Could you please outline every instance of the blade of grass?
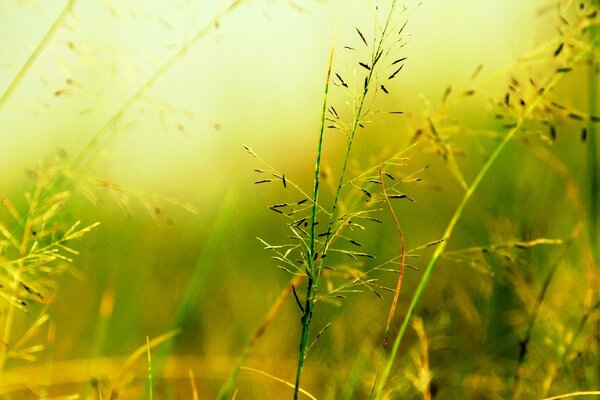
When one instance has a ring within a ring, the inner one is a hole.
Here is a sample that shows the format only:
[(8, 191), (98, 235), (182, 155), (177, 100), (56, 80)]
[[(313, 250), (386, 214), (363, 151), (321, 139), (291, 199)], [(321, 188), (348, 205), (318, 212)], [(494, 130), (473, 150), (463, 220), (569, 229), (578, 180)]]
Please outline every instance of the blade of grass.
[(354, 393), (356, 389), (358, 383), (366, 367), (370, 352), (372, 351), (373, 345), (367, 342), (364, 343), (354, 362), (348, 378), (347, 379), (344, 385), (343, 390), (341, 397), (341, 400), (351, 400), (355, 398)]
[[(239, 195), (237, 189), (233, 188), (227, 193), (199, 257), (196, 263), (188, 284), (179, 302), (177, 309), (167, 331), (183, 329), (194, 312), (194, 308), (205, 284), (219, 250), (220, 250), (223, 239), (231, 220)], [(172, 349), (174, 343), (171, 341), (164, 346), (155, 358), (154, 372), (156, 376), (160, 376), (166, 360)]]
[[(588, 170), (590, 190), (589, 195), (589, 232), (594, 265), (600, 260), (599, 225), (599, 213), (598, 204), (600, 201), (600, 185), (598, 169), (598, 142), (597, 138), (598, 134), (596, 124), (590, 121), (588, 128)], [(598, 75), (600, 66), (597, 57), (597, 51), (593, 51), (590, 56), (590, 63), (588, 69), (588, 115), (598, 115)], [(599, 27), (596, 25), (590, 27), (590, 44), (594, 50), (597, 50), (598, 46)], [(600, 366), (600, 351), (597, 351), (596, 361)], [(593, 0), (594, 6), (598, 7), (600, 4), (600, 0)], [(597, 375), (597, 384), (600, 385), (600, 372)], [(600, 331), (600, 320), (596, 325), (597, 331)], [(596, 281), (596, 290), (598, 284)]]
[(190, 369), (188, 369), (188, 371), (190, 382), (192, 393), (192, 400), (198, 400), (199, 398), (197, 389), (195, 381), (195, 377), (193, 371)]
[(575, 397), (588, 396), (600, 396), (600, 391), (577, 391), (579, 392), (574, 392), (546, 398), (542, 399), (543, 400), (556, 400)]
[(178, 330), (174, 330), (161, 335), (153, 339), (148, 341), (144, 344), (136, 349), (126, 360), (122, 366), (117, 378), (113, 384), (109, 391), (110, 395), (110, 398), (117, 398), (119, 393), (126, 382), (129, 373), (134, 364), (143, 354), (147, 352), (149, 348), (153, 348), (163, 343), (167, 342), (180, 333)]
[(309, 248), (307, 274), (307, 284), (306, 297), (304, 311), (302, 318), (302, 326), (296, 375), (294, 389), (294, 400), (297, 400), (300, 389), (300, 382), (303, 368), (307, 353), (309, 334), (309, 329), (313, 311), (314, 299), (313, 289), (316, 293), (316, 283), (314, 273), (315, 272), (316, 230), (317, 209), (320, 179), (321, 169), (321, 160), (323, 149), (323, 140), (326, 123), (326, 116), (331, 73), (332, 69), (335, 45), (335, 37), (330, 53), (324, 93), (324, 99), (322, 108), (320, 132), (319, 133), (314, 179), (314, 186), (310, 219), (309, 244)]
[[(545, 90), (539, 94), (537, 98), (529, 104), (513, 128), (511, 128), (494, 150), (482, 167), (466, 191), (461, 201), (453, 214), (447, 227), (442, 237), (443, 241), (437, 246), (433, 254), (413, 295), (404, 319), (396, 337), (390, 354), (387, 361), (377, 388), (376, 399), (380, 399), (384, 387), (389, 376), (398, 351), (399, 346), (405, 333), (413, 313), (423, 294), (427, 286), (428, 282), (438, 263), (453, 232), (456, 225), (463, 213), (464, 209), (485, 176), (507, 145), (521, 128), (527, 117), (535, 111), (545, 97), (556, 85), (562, 77), (562, 74), (555, 74), (548, 84)], [(586, 52), (582, 51), (573, 58), (572, 63), (575, 64)]]
[(152, 365), (150, 347), (150, 341), (148, 336), (147, 335), (146, 340), (148, 367), (148, 399), (151, 400), (153, 399), (153, 388), (152, 369)]
[[(256, 369), (248, 367), (242, 367), (242, 369), (256, 373), (267, 377), (285, 385), (289, 387), (294, 387), (294, 384), (291, 383), (275, 376), (266, 372)], [(304, 389), (298, 388), (298, 392), (303, 394), (312, 400), (316, 400), (316, 397), (315, 397)]]
[[(596, 260), (600, 257), (600, 250), (598, 244), (598, 226), (599, 212), (598, 205), (600, 201), (599, 193), (598, 156), (597, 132), (596, 123), (590, 121), (588, 128), (588, 169), (590, 190), (589, 193), (589, 231), (591, 244), (596, 250), (594, 253)], [(588, 115), (598, 115), (598, 71), (599, 65), (595, 50), (590, 55), (588, 71)], [(599, 26), (591, 26), (589, 32), (591, 45), (593, 49), (597, 49), (598, 44)], [(600, 1), (592, 1), (596, 6), (600, 5)]]
[[(315, 190), (313, 196), (313, 207), (311, 215), (311, 228), (309, 236), (309, 252), (307, 274), (307, 290), (302, 323), (302, 327), (294, 396), (294, 400), (297, 400), (298, 391), (302, 370), (307, 353), (309, 329), (311, 321), (321, 274), (323, 267), (323, 257), (321, 257), (317, 265), (315, 265), (316, 260), (315, 239), (316, 207), (320, 174), (320, 163), (322, 151), (322, 143), (326, 120), (327, 100), (335, 43), (334, 37), (327, 76), (321, 122), (315, 177)], [(365, 80), (365, 85), (347, 142), (346, 149), (338, 183), (335, 193), (327, 230), (328, 234), (323, 245), (323, 255), (325, 254), (332, 239), (331, 233), (333, 225), (336, 220), (336, 213), (340, 195), (343, 187), (350, 154), (355, 136), (361, 120), (364, 106), (375, 69), (373, 64), (373, 68), (369, 68), (369, 72)], [(372, 59), (374, 65), (376, 56), (381, 53), (389, 26), (396, 7), (397, 1), (393, 0), (384, 26), (378, 44), (373, 46)]]
[(36, 47), (15, 76), (0, 98), (0, 111), (24, 78), (52, 38), (57, 30), (61, 26), (68, 15), (69, 15), (77, 1), (78, 0), (69, 0), (63, 9), (49, 29), (39, 42)]

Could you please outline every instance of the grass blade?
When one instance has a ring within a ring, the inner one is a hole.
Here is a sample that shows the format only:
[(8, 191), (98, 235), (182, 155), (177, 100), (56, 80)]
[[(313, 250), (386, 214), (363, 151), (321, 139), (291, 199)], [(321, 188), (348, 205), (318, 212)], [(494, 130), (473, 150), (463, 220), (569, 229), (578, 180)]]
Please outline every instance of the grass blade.
[(150, 341), (148, 335), (146, 338), (147, 355), (148, 365), (148, 399), (151, 400), (153, 399), (153, 388), (152, 369), (152, 365), (150, 347)]
[[(239, 196), (236, 189), (231, 189), (226, 195), (203, 249), (195, 265), (193, 273), (183, 294), (173, 318), (168, 329), (169, 331), (183, 329), (193, 312), (196, 302), (202, 291), (209, 273), (212, 269), (214, 259), (217, 255), (227, 228), (228, 227)], [(170, 342), (164, 346), (156, 357), (154, 369), (156, 376), (160, 376), (163, 367), (167, 357), (172, 349), (173, 342)]]
[(309, 248), (307, 275), (307, 282), (306, 301), (302, 321), (302, 327), (295, 383), (294, 388), (294, 400), (298, 398), (301, 376), (307, 353), (309, 336), (309, 330), (314, 304), (314, 296), (313, 289), (316, 293), (318, 282), (318, 277), (315, 281), (315, 272), (316, 222), (318, 198), (321, 169), (321, 161), (323, 146), (323, 139), (325, 130), (329, 88), (334, 55), (335, 39), (331, 49), (326, 79), (321, 118), (321, 125), (319, 135), (314, 180), (314, 186), (310, 219)]

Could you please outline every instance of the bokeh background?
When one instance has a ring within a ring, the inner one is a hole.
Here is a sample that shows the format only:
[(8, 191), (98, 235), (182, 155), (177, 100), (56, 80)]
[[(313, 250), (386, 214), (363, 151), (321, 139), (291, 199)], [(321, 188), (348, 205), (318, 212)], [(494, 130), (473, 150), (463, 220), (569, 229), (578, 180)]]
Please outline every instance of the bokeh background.
[[(103, 139), (78, 170), (80, 180), (96, 178), (119, 185), (125, 197), (99, 187), (77, 190), (63, 213), (66, 220), (102, 224), (80, 241), (73, 271), (57, 280), (55, 301), (47, 307), (56, 330), (51, 363), (9, 363), (9, 373), (29, 379), (49, 367), (54, 395), (89, 392), (91, 376), (108, 383), (126, 356), (150, 339), (168, 331), (196, 268), (202, 267), (202, 285), (180, 335), (172, 342), (171, 359), (159, 395), (191, 399), (187, 369), (193, 370), (201, 398), (213, 398), (268, 310), (290, 281), (256, 237), (278, 244), (288, 235), (284, 222), (267, 207), (291, 196), (281, 185), (255, 185), (254, 169), (264, 167), (244, 150), (242, 142), (310, 193), (327, 61), (335, 37), (334, 70), (357, 71), (354, 55), (342, 46), (360, 47), (355, 27), (372, 37), (374, 4), (357, 0), (242, 1), (215, 22), (214, 18), (229, 6), (226, 1), (96, 1), (77, 1), (0, 110), (0, 192), (22, 208), (25, 194), (34, 185), (25, 171), (58, 159), (74, 160), (98, 132), (104, 129)], [(396, 25), (408, 20), (401, 56), (408, 58), (390, 96), (378, 98), (372, 108), (403, 110), (405, 115), (377, 119), (358, 137), (353, 151), (355, 171), (363, 169), (411, 143), (416, 127), (437, 111), (449, 84), (458, 93), (477, 87), (477, 92), (446, 112), (459, 125), (476, 127), (481, 133), (451, 137), (465, 181), (471, 182), (502, 132), (493, 121), (495, 101), (502, 96), (510, 77), (525, 73), (543, 75), (545, 63), (521, 64), (527, 54), (550, 40), (546, 53), (551, 56), (558, 42), (552, 42), (560, 20), (554, 12), (557, 3), (539, 0), (431, 0), (411, 4)], [(502, 398), (503, 382), (518, 356), (519, 336), (531, 307), (514, 294), (500, 257), (487, 259), (485, 268), (467, 260), (444, 260), (432, 279), (419, 311), (431, 336), (432, 366), (440, 398)], [(567, 240), (575, 224), (563, 180), (521, 144), (511, 144), (481, 185), (448, 246), (450, 250), (542, 237)], [(319, 398), (339, 398), (357, 355), (382, 337), (392, 295), (387, 292), (382, 300), (368, 292), (352, 295), (338, 305), (319, 305), (314, 328), (333, 322), (310, 354), (305, 374), (306, 389)], [(415, 203), (398, 203), (397, 210), (409, 249), (439, 238), (464, 193), (444, 158), (424, 142), (407, 152), (410, 172), (429, 165), (420, 184), (406, 188)], [(7, 89), (68, 2), (26, 0), (0, 3), (0, 92)], [(301, 316), (291, 297), (253, 350), (247, 365), (293, 381)], [(553, 310), (542, 319), (557, 332), (536, 339), (543, 343), (571, 335), (584, 304), (585, 278), (577, 246), (571, 246), (565, 267), (560, 269), (547, 308), (568, 308), (572, 324), (555, 322)], [(588, 209), (587, 146), (579, 139), (580, 127), (564, 123), (555, 142), (542, 144), (566, 165), (579, 189), (584, 208)], [(286, 398), (292, 390), (268, 377), (242, 370), (238, 380), (239, 398)], [(562, 246), (541, 246), (516, 253), (520, 269), (533, 269), (531, 291), (536, 292), (551, 261), (564, 251)], [(391, 223), (369, 227), (363, 243), (383, 261), (398, 254), (396, 233)], [(557, 96), (572, 107), (586, 108), (586, 72), (583, 66), (557, 88)], [(343, 140), (328, 132), (324, 166), (335, 175), (343, 150)], [(420, 276), (420, 271), (408, 270), (398, 311), (401, 316)], [(122, 395), (136, 397), (143, 386), (145, 364), (141, 359), (138, 377)], [(411, 331), (398, 371), (414, 369), (408, 348), (417, 341)], [(412, 263), (422, 270), (432, 252), (428, 248)], [(202, 37), (173, 59), (184, 43), (205, 30)], [(395, 276), (383, 273), (376, 275), (386, 285), (395, 286)], [(404, 393), (417, 398), (419, 392), (407, 381)], [(580, 390), (581, 384), (566, 378), (565, 389)], [(332, 99), (342, 105), (345, 97), (334, 91)], [(28, 392), (17, 388), (14, 399)]]

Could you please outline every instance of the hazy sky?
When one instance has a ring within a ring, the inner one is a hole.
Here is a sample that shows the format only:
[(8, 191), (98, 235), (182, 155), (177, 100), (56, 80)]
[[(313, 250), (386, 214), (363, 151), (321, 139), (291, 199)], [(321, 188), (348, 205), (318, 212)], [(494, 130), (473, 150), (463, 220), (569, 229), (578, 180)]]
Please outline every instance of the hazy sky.
[[(255, 0), (246, 2), (219, 21), (219, 29), (208, 29), (206, 35), (164, 71), (151, 88), (133, 101), (119, 120), (114, 137), (100, 155), (100, 166), (104, 174), (147, 185), (166, 184), (169, 190), (184, 190), (190, 184), (173, 176), (201, 175), (207, 184), (221, 181), (237, 169), (238, 159), (245, 159), (239, 143), (254, 145), (273, 158), (281, 157), (279, 148), (311, 145), (318, 119), (328, 55), (337, 23), (337, 43), (360, 45), (355, 26), (367, 34), (373, 31), (372, 4), (361, 0), (314, 1), (296, 0), (297, 9), (291, 2)], [(22, 168), (34, 166), (48, 151), (61, 146), (73, 156), (183, 44), (204, 27), (228, 3), (224, 1), (116, 1), (99, 0), (77, 2), (61, 28), (57, 30), (0, 113), (0, 167), (3, 171), (0, 185), (22, 178)], [(448, 84), (463, 84), (479, 64), (483, 64), (482, 77), (511, 63), (534, 43), (542, 21), (537, 12), (546, 2), (539, 0), (425, 0), (419, 8), (409, 2), (405, 68), (398, 79), (403, 105), (418, 110), (420, 95), (438, 98)], [(6, 88), (64, 7), (65, 1), (46, 0), (3, 3), (0, 7), (0, 92)], [(342, 52), (335, 59), (335, 67), (349, 68)]]

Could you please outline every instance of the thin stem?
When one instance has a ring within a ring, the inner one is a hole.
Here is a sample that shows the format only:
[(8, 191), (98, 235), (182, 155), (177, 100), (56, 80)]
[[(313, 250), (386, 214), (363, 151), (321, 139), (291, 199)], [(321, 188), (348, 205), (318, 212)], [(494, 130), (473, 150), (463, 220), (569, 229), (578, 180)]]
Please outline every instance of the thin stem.
[[(396, 287), (388, 316), (384, 338), (382, 357), (386, 353), (389, 341), (389, 336), (391, 328), (391, 323), (396, 311), (397, 304), (399, 297), (405, 270), (405, 264), (406, 250), (404, 237), (398, 219), (388, 196), (382, 170), (379, 168), (379, 179), (381, 183), (384, 197), (386, 203), (394, 221), (399, 238), (401, 252), (400, 259), (401, 257), (399, 275)], [(373, 398), (378, 380), (378, 374), (381, 362), (381, 356), (379, 363), (369, 398)]]
[[(349, 135), (339, 180), (334, 197), (329, 224), (327, 232), (330, 232), (333, 225), (336, 219), (336, 213), (342, 188), (345, 186), (344, 182), (350, 154), (355, 136), (361, 120), (364, 106), (367, 97), (369, 86), (372, 80), (375, 67), (376, 66), (372, 65), (366, 78), (366, 84), (363, 92), (361, 96), (360, 102), (352, 124), (352, 128)], [(372, 61), (374, 61), (376, 56), (382, 49), (384, 40), (392, 17), (396, 6), (397, 1), (394, 0), (391, 5), (390, 11), (384, 27), (378, 44), (372, 55)], [(328, 234), (323, 248), (326, 248), (331, 237)], [(320, 273), (320, 267), (318, 272)]]
[(330, 54), (325, 86), (320, 129), (317, 150), (317, 155), (314, 178), (314, 185), (310, 221), (309, 241), (307, 275), (307, 285), (305, 305), (302, 320), (302, 326), (296, 375), (294, 389), (294, 400), (298, 398), (300, 387), (301, 376), (308, 349), (308, 343), (309, 329), (313, 311), (314, 301), (313, 289), (316, 294), (317, 285), (314, 284), (314, 274), (315, 264), (317, 256), (315, 251), (316, 245), (316, 227), (317, 211), (321, 166), (321, 160), (323, 149), (323, 140), (325, 128), (328, 96), (335, 45), (335, 38)]
[(345, 153), (343, 164), (335, 194), (329, 220), (326, 238), (320, 258), (316, 252), (316, 234), (315, 230), (319, 179), (323, 136), (326, 120), (327, 100), (333, 57), (333, 46), (331, 51), (325, 91), (325, 98), (323, 104), (317, 158), (317, 165), (315, 171), (315, 181), (309, 238), (309, 252), (307, 272), (307, 289), (302, 324), (302, 328), (294, 395), (294, 400), (297, 399), (301, 375), (308, 348), (308, 335), (321, 274), (323, 266), (323, 260), (332, 237), (331, 230), (336, 219), (336, 213), (340, 194), (343, 187), (351, 149), (361, 118), (370, 83), (373, 77), (376, 55), (380, 53), (397, 1), (393, 0), (392, 4), (378, 44), (372, 54), (372, 65), (367, 76), (364, 90), (361, 97), (360, 103), (354, 118)]
[(393, 299), (386, 325), (386, 328), (384, 340), (384, 350), (388, 345), (391, 322), (395, 314), (396, 309), (405, 270), (405, 262), (406, 250), (404, 237), (398, 219), (388, 196), (382, 172), (383, 171), (379, 170), (379, 176), (382, 187), (382, 191), (389, 210), (393, 218), (396, 229), (398, 233), (401, 253), (401, 257), (399, 275)]
[[(590, 187), (589, 196), (589, 232), (594, 266), (600, 259), (600, 249), (598, 225), (600, 216), (598, 206), (600, 199), (599, 191), (598, 158), (597, 128), (595, 123), (590, 122), (588, 128), (588, 160), (589, 182)], [(590, 44), (592, 48), (590, 55), (588, 75), (588, 115), (598, 115), (598, 75), (600, 67), (597, 58), (596, 52), (598, 45), (599, 27), (596, 25), (591, 27), (589, 32), (590, 38)], [(600, 0), (596, 0), (592, 2), (596, 7), (600, 4)], [(600, 352), (598, 350), (596, 359), (600, 364)], [(600, 331), (600, 321), (596, 323), (596, 329)], [(600, 384), (600, 374), (597, 374), (597, 384)], [(597, 279), (591, 285), (598, 285)]]
[[(594, 255), (597, 260), (600, 256), (598, 247), (598, 225), (599, 213), (598, 204), (600, 201), (599, 192), (598, 159), (597, 129), (595, 123), (590, 121), (588, 128), (588, 159), (589, 183), (590, 187), (589, 196), (589, 231), (591, 244), (595, 248)], [(598, 115), (598, 72), (599, 67), (595, 51), (591, 51), (590, 55), (588, 73), (588, 115)], [(593, 50), (597, 49), (599, 28), (593, 25), (590, 29), (590, 44)], [(600, 1), (594, 1), (595, 6), (600, 4)]]
[(556, 400), (570, 398), (584, 396), (591, 396), (595, 395), (596, 396), (600, 395), (600, 391), (577, 391), (579, 392), (574, 392), (560, 395), (546, 398), (542, 399), (545, 400)]

